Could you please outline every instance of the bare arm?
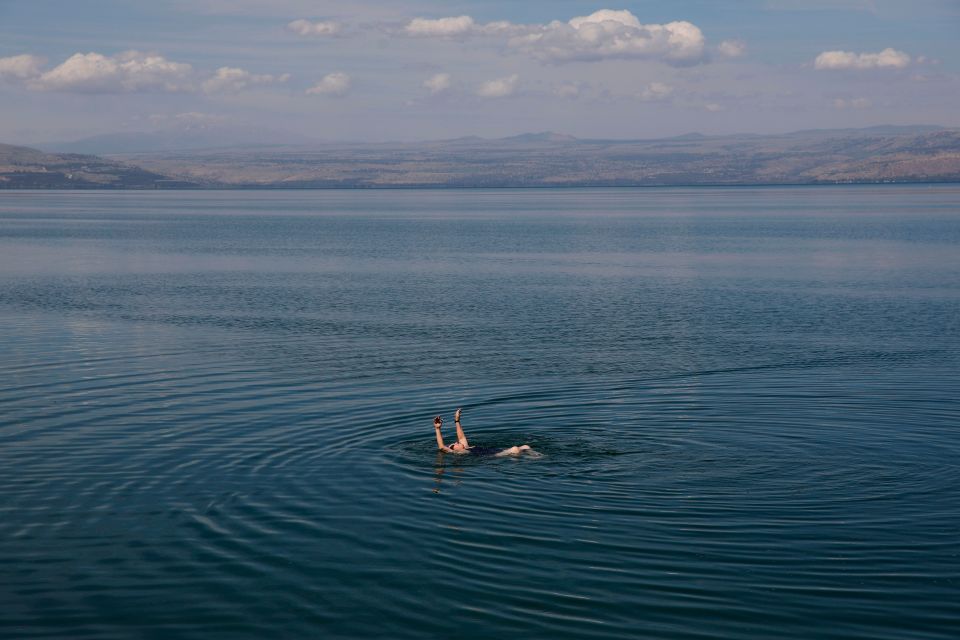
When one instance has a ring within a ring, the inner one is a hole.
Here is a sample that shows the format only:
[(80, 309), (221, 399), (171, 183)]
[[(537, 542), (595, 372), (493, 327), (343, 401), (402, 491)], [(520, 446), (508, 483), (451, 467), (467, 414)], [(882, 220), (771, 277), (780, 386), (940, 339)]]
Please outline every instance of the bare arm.
[(457, 434), (458, 441), (465, 447), (469, 447), (467, 439), (461, 425), (460, 419), (462, 410), (458, 408), (455, 413), (455, 423)]

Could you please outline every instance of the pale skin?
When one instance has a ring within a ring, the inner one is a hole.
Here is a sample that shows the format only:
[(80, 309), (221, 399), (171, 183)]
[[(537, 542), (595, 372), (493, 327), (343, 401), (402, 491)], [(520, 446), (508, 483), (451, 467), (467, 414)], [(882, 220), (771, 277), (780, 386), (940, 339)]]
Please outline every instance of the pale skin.
[[(444, 443), (441, 431), (443, 421), (440, 416), (434, 417), (434, 423), (435, 433), (438, 449), (443, 452), (459, 454), (468, 454), (470, 451), (470, 446), (464, 432), (460, 420), (462, 411), (459, 407), (455, 413), (455, 423), (457, 435), (457, 440), (447, 445)], [(519, 455), (525, 451), (532, 451), (529, 445), (520, 445), (505, 449), (495, 454), (496, 457), (515, 455)]]

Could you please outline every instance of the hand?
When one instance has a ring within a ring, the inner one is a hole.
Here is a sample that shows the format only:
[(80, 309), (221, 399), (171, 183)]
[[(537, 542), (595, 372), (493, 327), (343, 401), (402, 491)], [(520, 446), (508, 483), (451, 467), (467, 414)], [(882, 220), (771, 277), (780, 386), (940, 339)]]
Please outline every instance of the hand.
[(458, 422), (460, 421), (461, 413), (462, 409), (460, 408), (458, 408), (455, 413), (455, 421)]
[(436, 429), (440, 429), (442, 424), (442, 417), (438, 416), (434, 418), (434, 426)]

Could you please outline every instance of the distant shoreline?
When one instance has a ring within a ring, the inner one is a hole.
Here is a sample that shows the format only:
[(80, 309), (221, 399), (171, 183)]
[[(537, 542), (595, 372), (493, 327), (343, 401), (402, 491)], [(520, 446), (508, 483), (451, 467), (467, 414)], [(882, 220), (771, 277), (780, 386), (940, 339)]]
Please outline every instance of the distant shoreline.
[(806, 132), (780, 136), (685, 137), (648, 141), (592, 141), (541, 134), (497, 140), (464, 139), (431, 143), (383, 145), (338, 145), (265, 149), (238, 148), (126, 154), (104, 156), (55, 153), (0, 143), (0, 188), (153, 190), (158, 189), (243, 190), (308, 189), (500, 189), (689, 187), (947, 183), (960, 181), (960, 129), (956, 130), (879, 132), (875, 130)]
[(513, 190), (522, 191), (545, 190), (575, 190), (584, 189), (597, 190), (630, 189), (680, 189), (703, 188), (715, 189), (766, 188), (811, 188), (828, 187), (929, 186), (960, 185), (960, 180), (937, 180), (906, 181), (789, 183), (753, 183), (733, 184), (719, 183), (596, 185), (485, 185), (481, 186), (461, 185), (398, 185), (328, 186), (214, 186), (179, 187), (53, 187), (49, 188), (0, 186), (0, 192), (192, 192), (280, 191), (478, 191)]

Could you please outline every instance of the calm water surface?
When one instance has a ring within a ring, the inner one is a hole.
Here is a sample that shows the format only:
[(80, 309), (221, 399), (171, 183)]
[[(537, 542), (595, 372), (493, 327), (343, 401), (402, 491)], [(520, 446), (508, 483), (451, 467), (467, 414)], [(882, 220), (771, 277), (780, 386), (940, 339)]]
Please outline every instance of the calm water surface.
[[(717, 189), (76, 193), (0, 192), (0, 638), (113, 638), (956, 638), (960, 620), (960, 186)], [(430, 419), (459, 407), (472, 442), (483, 446), (532, 445), (543, 458), (499, 459), (437, 455)]]

